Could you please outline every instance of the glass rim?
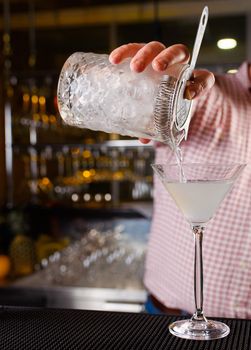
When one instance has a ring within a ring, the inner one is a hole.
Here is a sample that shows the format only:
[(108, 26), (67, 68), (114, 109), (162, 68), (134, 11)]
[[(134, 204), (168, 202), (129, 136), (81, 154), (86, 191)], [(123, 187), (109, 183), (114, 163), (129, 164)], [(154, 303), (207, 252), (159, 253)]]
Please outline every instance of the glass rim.
[[(184, 172), (184, 176), (185, 182), (198, 181), (203, 181), (205, 174), (196, 178), (195, 174), (187, 176), (186, 172), (189, 172), (195, 170), (210, 172), (217, 171), (225, 171), (229, 174), (216, 174), (214, 180), (210, 175), (206, 176), (211, 178), (210, 181), (219, 182), (228, 180), (235, 181), (246, 167), (247, 163), (181, 163), (181, 165), (178, 163), (152, 163), (151, 166), (155, 174), (158, 175), (161, 180), (169, 183), (174, 182), (183, 182), (180, 180), (181, 172), (185, 171)], [(176, 174), (172, 174), (173, 171)]]

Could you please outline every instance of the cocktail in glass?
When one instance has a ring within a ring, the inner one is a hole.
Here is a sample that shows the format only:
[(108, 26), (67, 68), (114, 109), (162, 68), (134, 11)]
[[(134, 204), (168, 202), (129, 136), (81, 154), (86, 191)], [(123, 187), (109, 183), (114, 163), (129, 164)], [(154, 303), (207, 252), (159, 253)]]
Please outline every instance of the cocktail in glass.
[(191, 319), (176, 321), (169, 326), (170, 333), (182, 338), (198, 340), (209, 340), (222, 338), (228, 335), (230, 331), (229, 327), (224, 323), (217, 321), (209, 320), (204, 316), (203, 309), (203, 272), (202, 243), (203, 235), (206, 224), (213, 216), (220, 204), (232, 187), (235, 181), (245, 166), (245, 164), (200, 164), (193, 163), (189, 164), (153, 164), (152, 167), (159, 177), (167, 191), (171, 196), (182, 213), (191, 226), (194, 236), (195, 247), (194, 268), (194, 290), (195, 306), (196, 310)]

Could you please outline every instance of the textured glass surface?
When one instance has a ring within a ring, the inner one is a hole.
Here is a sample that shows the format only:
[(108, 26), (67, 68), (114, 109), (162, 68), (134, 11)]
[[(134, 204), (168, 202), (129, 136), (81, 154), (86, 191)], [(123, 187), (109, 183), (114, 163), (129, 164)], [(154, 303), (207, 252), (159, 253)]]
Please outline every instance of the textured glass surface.
[[(170, 133), (173, 126), (175, 88), (180, 71), (180, 67), (174, 71), (174, 77), (170, 77), (154, 71), (150, 65), (143, 73), (132, 72), (128, 60), (123, 61), (120, 65), (112, 65), (108, 59), (108, 55), (103, 55), (91, 53), (85, 53), (77, 52), (70, 56), (64, 65), (60, 75), (58, 87), (58, 101), (60, 113), (66, 123), (74, 126), (124, 135), (136, 137), (144, 137), (167, 142), (171, 138)], [(183, 136), (183, 132), (179, 133), (174, 130), (175, 138), (180, 141)]]

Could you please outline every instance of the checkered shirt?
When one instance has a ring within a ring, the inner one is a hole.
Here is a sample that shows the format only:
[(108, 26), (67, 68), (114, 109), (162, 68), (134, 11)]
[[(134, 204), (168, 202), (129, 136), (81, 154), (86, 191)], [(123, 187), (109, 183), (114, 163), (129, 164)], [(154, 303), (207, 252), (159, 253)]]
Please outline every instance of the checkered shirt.
[[(204, 285), (204, 309), (206, 316), (223, 317), (251, 318), (251, 164), (248, 164), (230, 192), (223, 201), (213, 219), (207, 224), (203, 241)], [(188, 140), (183, 142), (181, 146), (184, 162), (231, 163), (250, 163), (251, 157), (251, 83), (248, 77), (248, 63), (243, 63), (237, 73), (217, 76), (215, 85), (208, 94), (194, 101), (193, 116), (190, 126)], [(151, 232), (148, 246), (145, 273), (145, 285), (149, 292), (169, 308), (178, 308), (193, 313), (195, 308), (193, 293), (193, 258), (194, 254), (193, 237), (190, 227), (157, 177), (154, 177), (154, 211)], [(156, 145), (156, 163), (175, 162), (174, 156), (168, 147), (161, 145)]]

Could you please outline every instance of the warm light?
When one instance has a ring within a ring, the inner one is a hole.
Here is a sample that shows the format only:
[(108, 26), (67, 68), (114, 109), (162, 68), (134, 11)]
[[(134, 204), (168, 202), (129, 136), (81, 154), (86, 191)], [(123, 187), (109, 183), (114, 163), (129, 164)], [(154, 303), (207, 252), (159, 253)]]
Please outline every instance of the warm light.
[(86, 170), (84, 170), (82, 174), (84, 178), (89, 178), (91, 175), (90, 171)]
[(47, 124), (49, 121), (49, 119), (48, 115), (44, 114), (43, 113), (42, 118), (43, 123)]
[(42, 184), (45, 186), (48, 186), (50, 184), (50, 180), (46, 177), (45, 176), (42, 180)]
[(38, 96), (37, 95), (33, 95), (32, 98), (32, 103), (34, 104), (38, 103)]
[(80, 153), (80, 149), (78, 148), (73, 148), (71, 152), (73, 153), (71, 154), (76, 156)]
[(29, 94), (24, 94), (23, 97), (23, 101), (27, 103), (28, 101), (29, 103), (30, 98)]
[(113, 179), (116, 180), (122, 180), (124, 177), (124, 173), (122, 171), (118, 171), (113, 174)]
[(217, 44), (218, 48), (225, 50), (232, 49), (236, 47), (237, 45), (237, 41), (235, 39), (231, 38), (226, 38), (218, 40)]
[(50, 115), (49, 117), (50, 123), (55, 124), (57, 121), (56, 117), (54, 115)]
[(33, 115), (33, 119), (36, 123), (37, 122), (40, 120), (40, 115), (38, 113), (34, 113)]
[(91, 156), (91, 152), (88, 150), (84, 150), (82, 155), (83, 155), (84, 158), (90, 158)]
[(237, 69), (229, 69), (227, 72), (227, 73), (232, 74), (233, 74), (237, 73)]
[(43, 105), (46, 103), (46, 100), (44, 96), (40, 96), (39, 98), (39, 102), (42, 106)]

